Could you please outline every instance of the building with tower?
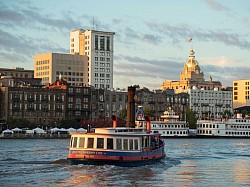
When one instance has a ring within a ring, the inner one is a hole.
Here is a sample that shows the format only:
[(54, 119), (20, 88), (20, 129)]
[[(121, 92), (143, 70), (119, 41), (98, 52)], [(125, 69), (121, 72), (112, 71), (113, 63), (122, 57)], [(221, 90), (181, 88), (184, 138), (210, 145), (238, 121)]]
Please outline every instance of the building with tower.
[(114, 49), (113, 40), (114, 32), (107, 32), (92, 30), (87, 30), (79, 29), (77, 30), (73, 30), (70, 34), (70, 54), (84, 55), (88, 56), (88, 84), (93, 86), (97, 89), (107, 89), (109, 90), (113, 88), (113, 57)]
[(221, 90), (222, 85), (221, 85), (220, 81), (213, 81), (212, 77), (211, 76), (207, 82), (204, 78), (204, 74), (201, 70), (198, 62), (195, 58), (195, 53), (193, 49), (190, 49), (190, 54), (188, 59), (184, 65), (183, 70), (180, 74), (180, 80), (178, 81), (164, 81), (162, 85), (162, 90), (171, 89), (172, 89), (176, 92), (174, 93), (188, 92), (188, 89), (195, 87), (199, 89), (210, 90), (214, 90), (214, 88)]

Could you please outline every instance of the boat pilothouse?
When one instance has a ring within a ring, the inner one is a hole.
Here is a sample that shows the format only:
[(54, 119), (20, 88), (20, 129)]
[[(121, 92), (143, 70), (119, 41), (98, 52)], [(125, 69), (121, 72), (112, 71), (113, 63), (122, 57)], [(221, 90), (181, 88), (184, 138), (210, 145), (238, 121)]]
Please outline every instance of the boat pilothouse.
[[(151, 121), (151, 132), (158, 133), (160, 133), (162, 137), (188, 137), (189, 133), (189, 129), (188, 124), (186, 121), (183, 121), (179, 120), (179, 115), (178, 115), (170, 108), (168, 108), (168, 110), (164, 112), (159, 121)], [(146, 123), (144, 118), (142, 117), (144, 116), (142, 107), (140, 107), (139, 106), (138, 111), (136, 116), (140, 116), (136, 118), (136, 127), (139, 128), (145, 128)]]
[(224, 119), (220, 121), (200, 120), (197, 121), (197, 136), (205, 136), (210, 137), (208, 136), (219, 137), (235, 137), (250, 138), (250, 119), (246, 118), (242, 118), (242, 116), (241, 114), (237, 114), (236, 118)]
[[(150, 121), (148, 117), (146, 117), (147, 123), (147, 129), (142, 129), (130, 127), (117, 127), (116, 122), (116, 118), (117, 117), (113, 116), (113, 128), (96, 128), (92, 130), (85, 133), (72, 133), (71, 136), (69, 152), (68, 157), (72, 164), (110, 164), (124, 166), (135, 166), (152, 163), (153, 161), (157, 161), (165, 156), (164, 147), (164, 142), (159, 133), (154, 133), (150, 132)], [(134, 119), (133, 118), (134, 115), (129, 115), (133, 117), (129, 120), (129, 123), (133, 124)], [(129, 94), (128, 101), (134, 98), (133, 93), (131, 96)], [(128, 110), (128, 112), (133, 113), (133, 110), (132, 112)], [(128, 108), (134, 108), (129, 106), (128, 106)], [(132, 101), (127, 103), (133, 103)]]

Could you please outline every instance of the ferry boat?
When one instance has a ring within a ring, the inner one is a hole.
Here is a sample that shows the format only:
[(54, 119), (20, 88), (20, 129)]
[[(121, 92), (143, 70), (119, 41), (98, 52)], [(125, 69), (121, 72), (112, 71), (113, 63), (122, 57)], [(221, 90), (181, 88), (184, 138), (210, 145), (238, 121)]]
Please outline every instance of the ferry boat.
[[(164, 112), (159, 121), (152, 121), (151, 124), (151, 132), (158, 133), (164, 138), (177, 137), (188, 137), (189, 135), (189, 128), (187, 122), (179, 120), (179, 115), (177, 115), (170, 107), (168, 110)], [(144, 113), (143, 112), (143, 108), (141, 107), (139, 107), (137, 112), (137, 116), (140, 116), (136, 118), (137, 120), (136, 122), (137, 128), (145, 128), (146, 122), (144, 118), (143, 117)]]
[(197, 123), (197, 136), (200, 137), (218, 137), (245, 138), (250, 138), (250, 119), (248, 118), (242, 118), (242, 114), (237, 114), (236, 118), (227, 119), (229, 120), (224, 119), (220, 121), (202, 120), (198, 120)]
[(135, 87), (129, 87), (128, 94), (128, 117), (129, 121), (126, 123), (132, 125), (127, 127), (117, 127), (116, 122), (116, 117), (112, 115), (113, 123), (113, 128), (100, 128), (88, 129), (88, 131), (84, 133), (78, 132), (71, 133), (71, 136), (69, 152), (67, 159), (71, 161), (71, 164), (109, 164), (123, 166), (137, 166), (154, 163), (154, 162), (159, 160), (165, 156), (164, 147), (164, 141), (161, 137), (159, 133), (150, 132), (150, 121), (149, 117), (146, 117), (147, 123), (146, 129), (142, 129), (134, 128), (133, 125), (135, 122), (135, 117), (134, 96), (130, 94), (131, 88), (133, 93), (135, 92)]

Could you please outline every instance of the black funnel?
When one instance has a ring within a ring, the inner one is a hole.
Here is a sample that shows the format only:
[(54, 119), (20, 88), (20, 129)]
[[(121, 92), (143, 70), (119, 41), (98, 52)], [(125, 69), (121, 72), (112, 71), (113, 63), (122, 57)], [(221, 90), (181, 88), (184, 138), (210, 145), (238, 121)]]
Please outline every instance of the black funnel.
[(127, 118), (126, 127), (129, 127), (134, 128), (135, 126), (135, 95), (136, 87), (131, 86), (129, 87), (128, 88), (128, 98), (127, 113)]

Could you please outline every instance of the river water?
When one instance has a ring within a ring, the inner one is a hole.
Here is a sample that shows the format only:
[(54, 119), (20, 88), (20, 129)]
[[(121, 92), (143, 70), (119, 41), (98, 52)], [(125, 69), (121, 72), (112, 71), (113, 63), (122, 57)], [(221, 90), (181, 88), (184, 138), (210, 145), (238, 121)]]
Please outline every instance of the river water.
[(66, 159), (68, 151), (69, 139), (0, 139), (0, 186), (28, 186), (32, 187), (49, 186), (145, 186), (227, 186), (250, 186), (250, 139), (165, 139), (166, 144), (165, 151), (167, 156), (156, 164), (139, 167), (121, 167), (109, 165), (99, 166), (70, 165)]

